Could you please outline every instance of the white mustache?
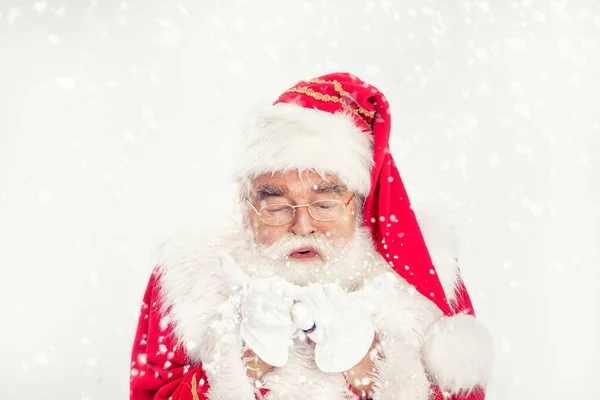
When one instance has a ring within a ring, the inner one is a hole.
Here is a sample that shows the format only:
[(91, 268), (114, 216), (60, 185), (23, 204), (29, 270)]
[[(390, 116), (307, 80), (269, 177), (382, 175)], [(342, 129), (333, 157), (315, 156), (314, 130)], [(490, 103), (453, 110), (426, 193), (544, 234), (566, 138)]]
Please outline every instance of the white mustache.
[(282, 237), (271, 246), (265, 246), (260, 249), (260, 254), (265, 257), (275, 260), (280, 259), (284, 259), (295, 250), (300, 248), (309, 247), (313, 248), (322, 258), (327, 259), (328, 255), (332, 254), (333, 247), (324, 234), (314, 234), (307, 236), (300, 236), (290, 233)]

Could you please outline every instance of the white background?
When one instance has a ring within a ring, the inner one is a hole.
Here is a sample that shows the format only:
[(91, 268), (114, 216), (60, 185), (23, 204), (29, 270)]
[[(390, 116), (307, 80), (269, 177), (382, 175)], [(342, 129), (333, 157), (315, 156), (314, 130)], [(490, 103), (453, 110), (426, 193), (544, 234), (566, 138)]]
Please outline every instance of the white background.
[(392, 150), (412, 200), (438, 201), (454, 209), (462, 236), (462, 269), (480, 318), (491, 330), (496, 341), (497, 357), (488, 399), (600, 399), (599, 329), (600, 109), (600, 3), (593, 1), (462, 1), (194, 1), (190, 0), (84, 1), (0, 1), (0, 400), (49, 399), (125, 399), (128, 395), (129, 353), (142, 293), (153, 264), (155, 246), (178, 229), (222, 227), (234, 205), (233, 148), (243, 117), (254, 105), (271, 100), (298, 80), (334, 71), (350, 71), (381, 89), (391, 101), (393, 117)]

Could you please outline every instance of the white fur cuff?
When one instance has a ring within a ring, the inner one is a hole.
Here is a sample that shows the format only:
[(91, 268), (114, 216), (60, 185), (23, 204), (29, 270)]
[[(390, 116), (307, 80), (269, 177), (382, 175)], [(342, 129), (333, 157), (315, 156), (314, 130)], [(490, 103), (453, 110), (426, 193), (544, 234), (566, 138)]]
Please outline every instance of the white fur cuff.
[(478, 387), (486, 387), (494, 357), (494, 348), (491, 336), (485, 327), (471, 315), (460, 314), (450, 317), (442, 317), (431, 326), (425, 337), (423, 352), (424, 362), (429, 373), (441, 390), (452, 393), (469, 392)]

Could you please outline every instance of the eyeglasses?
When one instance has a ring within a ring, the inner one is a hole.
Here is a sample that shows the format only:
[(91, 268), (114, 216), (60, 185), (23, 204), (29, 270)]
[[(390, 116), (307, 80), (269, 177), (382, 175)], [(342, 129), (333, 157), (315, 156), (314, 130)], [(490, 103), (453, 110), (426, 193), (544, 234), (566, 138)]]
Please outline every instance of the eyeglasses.
[(326, 222), (335, 220), (340, 217), (354, 196), (353, 196), (345, 203), (339, 200), (318, 200), (311, 203), (302, 205), (276, 204), (267, 205), (258, 210), (254, 206), (247, 198), (246, 200), (264, 223), (271, 226), (279, 226), (288, 224), (296, 217), (296, 209), (302, 207), (308, 207), (309, 216), (318, 221)]

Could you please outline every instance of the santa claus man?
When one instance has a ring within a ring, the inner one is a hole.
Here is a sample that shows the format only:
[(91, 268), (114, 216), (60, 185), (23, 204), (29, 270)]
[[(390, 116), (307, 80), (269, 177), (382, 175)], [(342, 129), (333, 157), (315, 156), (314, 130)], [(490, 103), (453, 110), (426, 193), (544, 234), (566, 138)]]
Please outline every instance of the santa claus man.
[(348, 73), (336, 73), (297, 83), (247, 125), (239, 177), (242, 229), (225, 237), (188, 236), (175, 238), (162, 247), (162, 257), (152, 275), (145, 294), (132, 354), (130, 399), (137, 400), (162, 399), (347, 399), (360, 398), (417, 400), (440, 399), (483, 399), (493, 357), (493, 346), (487, 330), (476, 320), (470, 298), (459, 274), (452, 230), (431, 215), (415, 215), (389, 149), (390, 111), (387, 100), (379, 90)]

